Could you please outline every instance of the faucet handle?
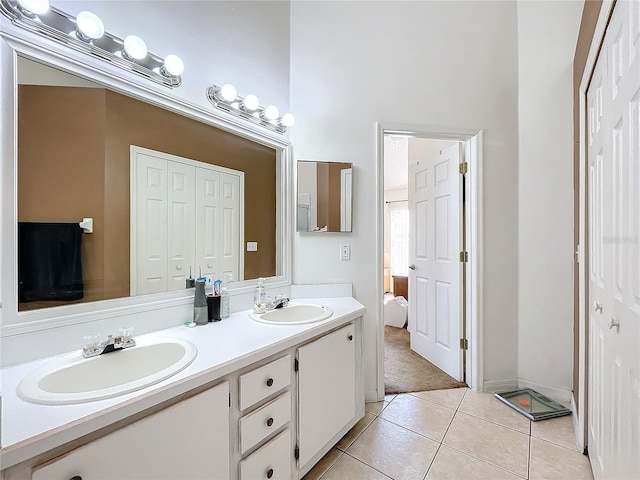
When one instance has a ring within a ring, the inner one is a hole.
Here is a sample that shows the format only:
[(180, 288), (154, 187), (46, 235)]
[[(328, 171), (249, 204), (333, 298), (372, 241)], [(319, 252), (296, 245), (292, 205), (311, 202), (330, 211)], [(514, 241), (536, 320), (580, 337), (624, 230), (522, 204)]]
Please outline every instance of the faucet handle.
[(133, 332), (133, 327), (129, 326), (130, 327), (119, 327), (118, 331), (120, 335), (125, 342), (131, 339)]
[(89, 334), (91, 335), (86, 335), (83, 337), (84, 343), (84, 349), (88, 351), (94, 350), (98, 348), (99, 342), (99, 335), (97, 334)]

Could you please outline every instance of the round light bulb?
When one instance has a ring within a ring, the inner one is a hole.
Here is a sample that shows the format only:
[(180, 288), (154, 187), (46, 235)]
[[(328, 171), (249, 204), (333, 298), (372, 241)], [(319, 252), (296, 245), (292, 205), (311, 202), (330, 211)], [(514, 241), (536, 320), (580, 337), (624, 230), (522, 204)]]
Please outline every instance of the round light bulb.
[(229, 84), (224, 84), (220, 89), (220, 95), (222, 99), (226, 102), (232, 102), (236, 99), (237, 95), (237, 90), (233, 85)]
[(269, 105), (271, 106), (266, 107), (263, 114), (264, 118), (268, 120), (275, 120), (277, 119), (279, 115), (279, 111), (277, 107), (273, 105)]
[(244, 99), (242, 103), (244, 109), (251, 112), (257, 110), (259, 107), (259, 100), (257, 96), (253, 94), (248, 94)]
[(87, 11), (83, 11), (78, 14), (76, 19), (77, 27), (81, 35), (82, 36), (89, 39), (100, 39), (104, 34), (104, 25), (98, 16), (91, 12)]
[(124, 40), (124, 49), (125, 55), (131, 59), (140, 60), (146, 57), (148, 52), (147, 47), (144, 41), (139, 37), (135, 35), (128, 35)]
[(23, 10), (29, 13), (38, 15), (46, 13), (49, 9), (49, 0), (18, 0), (18, 3)]
[(178, 56), (173, 54), (168, 54), (165, 58), (163, 67), (169, 75), (178, 76), (182, 74), (184, 70), (184, 64), (182, 60)]
[(281, 120), (281, 124), (285, 127), (290, 127), (294, 125), (295, 123), (295, 119), (294, 115), (290, 113), (286, 113), (282, 118)]

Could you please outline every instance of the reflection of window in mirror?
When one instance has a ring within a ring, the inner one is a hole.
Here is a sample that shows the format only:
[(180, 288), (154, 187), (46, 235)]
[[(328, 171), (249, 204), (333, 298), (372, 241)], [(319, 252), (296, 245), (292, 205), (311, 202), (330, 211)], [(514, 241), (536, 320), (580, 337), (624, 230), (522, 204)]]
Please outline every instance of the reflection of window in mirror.
[(307, 161), (299, 161), (298, 164), (296, 224), (298, 232), (350, 232), (352, 228), (352, 163)]
[[(242, 174), (245, 191), (252, 193), (244, 197), (244, 218), (237, 218), (236, 225), (225, 231), (225, 209), (221, 203), (202, 207), (203, 212), (185, 211), (166, 230), (161, 239), (156, 236), (148, 236), (147, 253), (159, 253), (157, 242), (170, 242), (176, 238), (172, 233), (186, 227), (181, 224), (193, 216), (203, 229), (219, 225), (214, 231), (191, 234), (199, 242), (210, 242), (200, 248), (210, 253), (216, 251), (212, 242), (232, 238), (223, 232), (233, 230), (236, 243), (227, 246), (238, 252), (234, 281), (277, 276), (277, 173), (280, 156), (276, 149), (110, 90), (103, 86), (23, 58), (19, 58), (18, 119), (18, 221), (24, 223), (77, 223), (85, 217), (94, 217), (94, 232), (81, 237), (82, 291), (80, 299), (20, 302), (19, 311), (64, 304), (127, 297), (131, 290), (131, 249), (136, 245), (131, 236), (130, 206), (131, 146), (135, 145)], [(165, 248), (154, 275), (168, 279), (166, 287), (154, 291), (170, 291), (169, 284), (184, 285), (191, 269), (194, 278), (201, 270), (216, 278), (223, 278), (227, 268), (203, 255), (196, 259), (196, 245), (179, 253), (183, 256), (180, 266)], [(167, 176), (166, 171), (161, 179), (177, 194), (182, 187), (189, 196), (189, 189), (215, 189), (212, 182), (189, 186)], [(258, 244), (258, 252), (245, 251), (241, 238)], [(157, 215), (165, 215), (172, 193), (168, 193), (163, 207), (158, 207)], [(29, 272), (22, 270), (22, 275), (39, 275), (37, 261)], [(224, 196), (230, 193), (223, 188), (207, 194)], [(219, 215), (218, 220), (207, 223), (207, 216)]]

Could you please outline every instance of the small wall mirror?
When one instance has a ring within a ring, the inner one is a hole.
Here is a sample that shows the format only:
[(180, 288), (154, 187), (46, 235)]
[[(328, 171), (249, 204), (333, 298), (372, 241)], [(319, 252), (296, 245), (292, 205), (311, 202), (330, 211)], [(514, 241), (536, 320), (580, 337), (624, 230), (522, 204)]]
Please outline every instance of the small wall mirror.
[(297, 176), (297, 204), (296, 223), (298, 232), (352, 232), (352, 164), (348, 163), (313, 161), (304, 160), (298, 161)]

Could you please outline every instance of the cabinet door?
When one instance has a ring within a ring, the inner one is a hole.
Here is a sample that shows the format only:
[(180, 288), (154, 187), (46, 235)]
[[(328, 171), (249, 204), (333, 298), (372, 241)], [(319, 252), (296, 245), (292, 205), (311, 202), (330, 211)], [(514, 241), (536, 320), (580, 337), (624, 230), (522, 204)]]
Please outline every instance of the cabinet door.
[(302, 468), (310, 460), (348, 424), (356, 416), (355, 339), (355, 326), (351, 324), (298, 349), (299, 371), (298, 385), (299, 409), (299, 464)]
[(159, 479), (228, 479), (230, 467), (229, 438), (229, 383), (225, 382), (217, 386), (81, 447), (34, 471), (32, 480), (67, 480), (79, 475), (83, 480), (112, 479), (126, 480)]

